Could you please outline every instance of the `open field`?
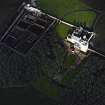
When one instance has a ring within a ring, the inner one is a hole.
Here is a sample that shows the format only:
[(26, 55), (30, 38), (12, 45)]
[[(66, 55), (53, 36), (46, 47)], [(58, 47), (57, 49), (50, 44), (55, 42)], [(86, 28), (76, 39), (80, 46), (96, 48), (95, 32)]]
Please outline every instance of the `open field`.
[(70, 27), (64, 24), (58, 24), (56, 27), (56, 32), (59, 37), (63, 39), (65, 39), (70, 31), (70, 29), (72, 32), (72, 28), (71, 30), (70, 28)]
[[(71, 14), (69, 14), (64, 17), (66, 21), (70, 22), (72, 24), (79, 26), (80, 25), (85, 27), (92, 28), (93, 23), (96, 16), (96, 13), (89, 11), (82, 11), (78, 12), (75, 12)], [(57, 35), (63, 39), (65, 39), (67, 37), (68, 33), (69, 32), (71, 32), (69, 31), (73, 29), (69, 29), (71, 28), (63, 24), (60, 24), (56, 26), (56, 31)]]
[(91, 11), (77, 11), (79, 12), (75, 12), (69, 15), (69, 13), (65, 18), (65, 19), (73, 24), (78, 25), (76, 26), (82, 25), (82, 26), (91, 28), (94, 20), (96, 16), (96, 13), (95, 13)]
[(87, 6), (83, 3), (78, 0), (65, 0), (67, 1), (63, 0), (55, 0), (51, 1), (47, 0), (38, 0), (38, 6), (42, 9), (49, 13), (57, 16), (62, 17), (69, 12), (69, 13), (77, 10), (86, 9), (89, 7)]
[[(95, 13), (91, 11), (86, 11), (90, 8), (87, 5), (79, 0), (66, 0), (68, 1), (62, 0), (55, 0), (51, 1), (47, 0), (39, 0), (38, 2), (38, 6), (43, 10), (46, 12), (58, 17), (65, 20), (66, 21), (75, 25), (83, 25), (83, 26), (91, 28), (93, 23), (96, 16), (96, 13)], [(62, 38), (65, 38), (67, 35), (69, 28), (67, 26), (60, 24), (58, 26), (57, 24), (56, 31), (58, 36)]]

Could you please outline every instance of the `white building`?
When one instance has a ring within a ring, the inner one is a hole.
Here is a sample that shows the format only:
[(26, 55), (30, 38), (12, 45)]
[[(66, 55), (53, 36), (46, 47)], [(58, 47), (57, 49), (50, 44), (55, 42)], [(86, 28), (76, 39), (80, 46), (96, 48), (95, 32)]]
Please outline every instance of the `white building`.
[(90, 32), (84, 29), (82, 28), (84, 27), (78, 27), (74, 29), (72, 34), (69, 34), (67, 37), (67, 41), (68, 41), (73, 44), (74, 44), (74, 48), (75, 48), (85, 53), (88, 51), (89, 45), (91, 40), (95, 37), (95, 33), (94, 32)]

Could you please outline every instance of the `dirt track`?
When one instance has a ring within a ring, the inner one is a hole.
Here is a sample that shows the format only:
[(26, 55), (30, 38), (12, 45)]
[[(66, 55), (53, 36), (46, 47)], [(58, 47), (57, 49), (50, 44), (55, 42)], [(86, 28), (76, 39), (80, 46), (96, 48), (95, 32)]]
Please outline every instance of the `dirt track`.
[(95, 9), (104, 11), (105, 9), (105, 0), (80, 0), (82, 1), (89, 5), (90, 6)]

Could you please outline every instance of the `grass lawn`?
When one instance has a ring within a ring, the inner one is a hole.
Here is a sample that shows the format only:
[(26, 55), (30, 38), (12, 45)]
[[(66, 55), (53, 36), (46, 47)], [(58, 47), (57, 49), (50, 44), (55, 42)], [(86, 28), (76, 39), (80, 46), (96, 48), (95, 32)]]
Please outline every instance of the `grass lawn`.
[[(88, 27), (91, 27), (96, 16), (97, 15), (93, 12), (89, 11), (83, 11), (79, 12), (76, 12), (72, 14), (65, 16), (65, 20), (71, 23), (76, 25), (80, 25)], [(56, 29), (57, 35), (63, 39), (65, 39), (67, 36), (69, 31), (71, 30), (70, 27), (69, 27), (64, 24), (60, 24), (56, 26)]]
[(45, 11), (54, 15), (62, 17), (63, 16), (69, 12), (69, 13), (74, 11), (75, 10), (87, 9), (89, 7), (85, 5), (87, 4), (85, 4), (81, 2), (79, 1), (81, 0), (51, 0), (53, 1), (47, 0), (38, 0), (38, 7), (39, 5), (41, 9), (45, 10)]
[[(89, 8), (86, 4), (79, 0), (51, 0), (53, 1), (47, 0), (38, 0), (38, 6), (40, 6), (40, 8), (44, 10), (44, 11), (56, 16), (57, 16), (64, 19), (64, 20), (76, 25), (84, 25), (88, 27), (91, 27), (94, 20), (96, 16), (96, 13), (95, 13), (91, 11), (80, 11), (83, 10), (89, 9)], [(58, 36), (64, 39), (66, 37), (69, 30), (69, 27), (62, 24), (58, 24), (60, 25), (57, 25), (56, 30)]]
[(71, 28), (64, 24), (59, 24), (56, 26), (56, 30), (55, 30), (57, 34), (60, 38), (65, 39), (70, 31), (71, 30), (73, 30)]
[(75, 64), (76, 57), (73, 55), (67, 55), (64, 62), (64, 68), (70, 68), (71, 65)]
[(75, 12), (71, 15), (67, 15), (65, 18), (65, 19), (73, 24), (86, 26), (87, 27), (91, 27), (94, 20), (96, 16), (96, 13), (95, 13), (91, 11), (81, 11), (79, 12)]
[(34, 83), (32, 83), (35, 88), (40, 91), (44, 94), (52, 98), (57, 99), (60, 95), (60, 89), (52, 83), (50, 82), (52, 81), (48, 80), (48, 78), (44, 76), (42, 76), (35, 81), (32, 82)]

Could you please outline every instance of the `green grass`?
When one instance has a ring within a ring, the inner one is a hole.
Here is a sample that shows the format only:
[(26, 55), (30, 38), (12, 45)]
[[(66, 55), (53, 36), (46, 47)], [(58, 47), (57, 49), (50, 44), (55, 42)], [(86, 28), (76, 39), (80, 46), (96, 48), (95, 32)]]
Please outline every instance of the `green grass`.
[(67, 55), (65, 59), (64, 66), (64, 68), (70, 68), (71, 65), (75, 64), (76, 58), (76, 56), (72, 55)]
[[(77, 25), (81, 25), (87, 27), (91, 27), (96, 16), (97, 15), (93, 12), (89, 11), (82, 11), (84, 12), (79, 12), (73, 13), (71, 16), (71, 14), (66, 16), (65, 19), (67, 21), (73, 24)], [(68, 34), (68, 33), (71, 29), (66, 25), (64, 24), (60, 24), (56, 26), (56, 31), (57, 35), (63, 39), (65, 39)]]
[[(84, 25), (88, 27), (91, 27), (94, 20), (96, 16), (96, 13), (95, 13), (91, 11), (80, 11), (83, 10), (89, 9), (89, 8), (86, 4), (79, 0), (51, 0), (53, 1), (47, 0), (39, 0), (38, 2), (38, 6), (39, 5), (41, 9), (45, 10), (45, 12), (47, 12), (51, 14), (59, 17), (64, 19), (64, 20), (76, 25)], [(69, 27), (62, 24), (59, 25), (59, 23), (57, 27), (56, 26), (56, 31), (58, 36), (64, 39), (67, 35), (69, 30)]]
[(96, 16), (96, 13), (95, 13), (91, 11), (81, 11), (79, 12), (75, 12), (72, 14), (66, 16), (65, 19), (73, 24), (82, 25), (86, 26), (87, 27), (91, 27), (94, 20)]
[(48, 80), (48, 78), (44, 76), (42, 76), (35, 81), (32, 82), (34, 83), (32, 83), (35, 88), (40, 91), (44, 94), (49, 96), (50, 97), (55, 98), (59, 97), (60, 93), (60, 89), (57, 87), (52, 83), (50, 82), (52, 81)]
[(57, 16), (63, 16), (69, 12), (69, 13), (74, 11), (77, 10), (86, 9), (89, 7), (85, 5), (87, 4), (85, 4), (81, 2), (79, 1), (81, 0), (51, 0), (53, 1), (49, 0), (38, 0), (38, 4), (41, 8), (42, 9), (49, 13), (50, 13)]
[(63, 39), (65, 39), (70, 31), (71, 30), (70, 27), (66, 26), (68, 25), (62, 24), (60, 24), (56, 26), (56, 32), (59, 37)]

